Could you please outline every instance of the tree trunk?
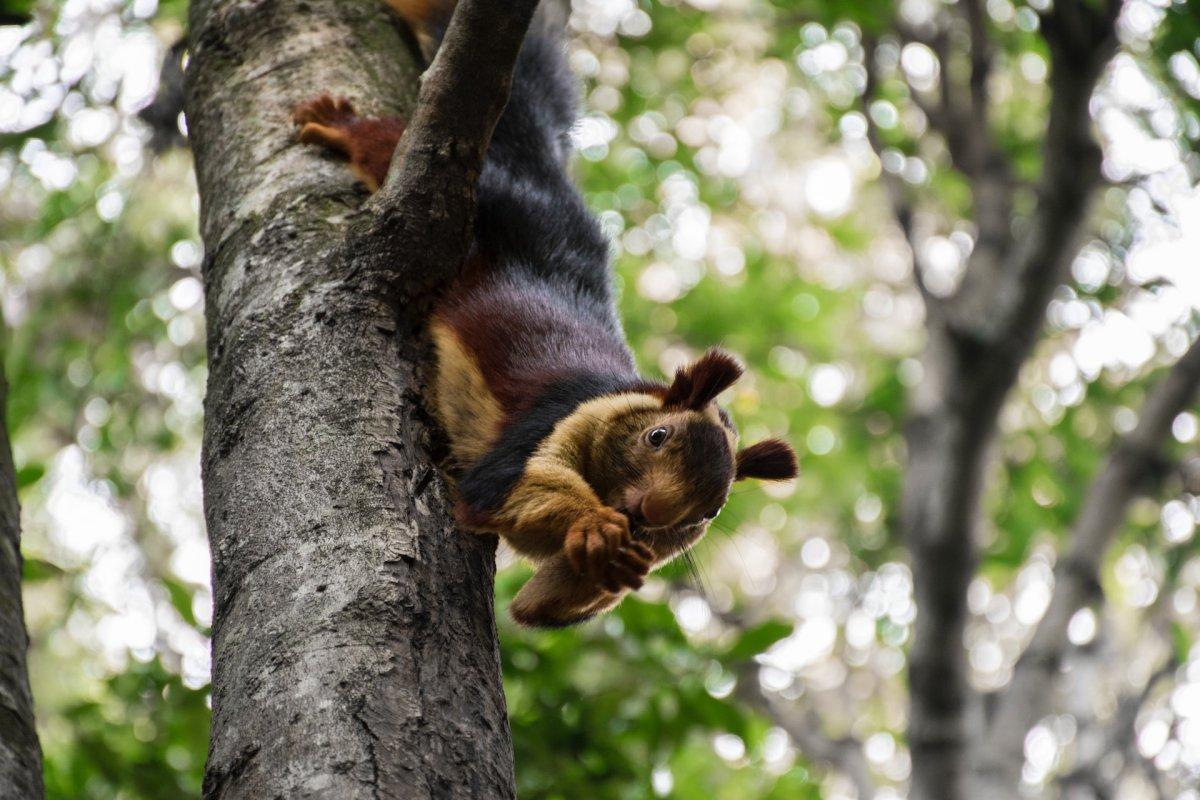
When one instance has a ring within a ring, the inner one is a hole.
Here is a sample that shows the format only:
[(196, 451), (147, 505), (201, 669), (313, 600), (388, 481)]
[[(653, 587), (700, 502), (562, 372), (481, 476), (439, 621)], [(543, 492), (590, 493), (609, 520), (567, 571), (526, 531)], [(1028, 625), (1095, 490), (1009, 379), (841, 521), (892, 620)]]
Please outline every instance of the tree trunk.
[(21, 587), (20, 522), (15, 473), (5, 419), (5, 401), (7, 389), (0, 375), (0, 795), (7, 800), (34, 800), (43, 796), (42, 760), (39, 741), (36, 734), (26, 662), (28, 639), (24, 625)]
[(187, 116), (201, 199), (210, 374), (206, 403), (203, 466), (205, 509), (214, 564), (213, 725), (205, 785), (206, 798), (505, 798), (514, 796), (511, 742), (500, 678), (493, 608), (494, 538), (460, 534), (451, 523), (444, 483), (431, 456), (422, 367), (427, 350), (415, 321), (400, 322), (382, 292), (366, 292), (354, 273), (375, 254), (345, 245), (365, 197), (344, 167), (295, 142), (289, 110), (320, 92), (348, 96), (366, 113), (406, 113), (417, 91), (417, 70), (393, 19), (375, 0), (195, 0), (190, 11), (191, 56), (188, 68)]
[(976, 540), (987, 451), (993, 435), (998, 400), (986, 402), (975, 385), (982, 374), (964, 359), (952, 335), (942, 326), (933, 323), (923, 362), (926, 378), (917, 393), (905, 429), (907, 456), (901, 500), (900, 530), (912, 558), (914, 600), (918, 610), (909, 655), (910, 711), (908, 734), (913, 763), (911, 795), (916, 800), (950, 800), (965, 796), (966, 757), (978, 720), (972, 718), (973, 694), (968, 682), (963, 635), (967, 621), (966, 590), (977, 566)]
[[(1047, 305), (1075, 255), (1092, 196), (1100, 178), (1101, 153), (1093, 139), (1088, 106), (1095, 84), (1116, 47), (1115, 24), (1120, 0), (1099, 7), (1063, 0), (1042, 18), (1042, 31), (1051, 54), (1050, 101), (1035, 212), (1015, 227), (1006, 209), (1011, 208), (1010, 169), (993, 169), (989, 158), (970, 160), (979, 232), (961, 284), (949, 299), (925, 295), (929, 338), (922, 362), (926, 378), (917, 390), (906, 432), (907, 456), (900, 525), (912, 559), (916, 614), (909, 657), (910, 709), (908, 730), (912, 759), (911, 800), (984, 799), (984, 787), (999, 786), (998, 799), (1016, 796), (1020, 769), (996, 782), (990, 762), (995, 751), (1022, 752), (1024, 731), (1010, 741), (997, 741), (983, 719), (981, 698), (970, 688), (963, 637), (967, 620), (967, 590), (978, 562), (977, 537), (985, 469), (1000, 410), (1041, 333)], [(985, 107), (989, 51), (980, 3), (971, 1), (966, 8), (972, 22), (975, 65), (972, 86), (976, 120)], [(976, 137), (989, 131), (984, 118)]]

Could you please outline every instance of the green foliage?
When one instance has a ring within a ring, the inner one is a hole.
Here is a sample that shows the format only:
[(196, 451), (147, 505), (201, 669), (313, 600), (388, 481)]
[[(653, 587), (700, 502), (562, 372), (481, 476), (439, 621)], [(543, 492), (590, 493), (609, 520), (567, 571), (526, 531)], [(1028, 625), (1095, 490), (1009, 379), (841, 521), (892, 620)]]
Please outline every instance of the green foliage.
[[(789, 697), (819, 704), (834, 729), (899, 737), (904, 717), (903, 655), (913, 620), (901, 544), (895, 540), (909, 396), (921, 382), (921, 318), (902, 243), (877, 182), (881, 165), (864, 139), (864, 37), (892, 50), (880, 66), (877, 115), (884, 144), (910, 168), (902, 188), (920, 207), (920, 225), (943, 237), (971, 233), (972, 189), (926, 124), (900, 67), (895, 1), (756, 0), (727, 6), (690, 0), (638, 1), (619, 24), (585, 19), (574, 31), (572, 62), (584, 77), (587, 119), (604, 135), (587, 135), (575, 173), (614, 244), (622, 316), (639, 363), (649, 375), (668, 373), (687, 355), (719, 343), (743, 357), (749, 374), (725, 399), (747, 442), (778, 434), (797, 446), (803, 472), (793, 487), (739, 487), (696, 554), (696, 574), (676, 562), (608, 617), (568, 631), (529, 632), (508, 623), (505, 608), (529, 572), (520, 566), (502, 572), (496, 589), (504, 673), (522, 798), (818, 798), (826, 793), (824, 768), (779, 745), (781, 732), (744, 702), (759, 664), (813, 645), (825, 621), (835, 628), (812, 659), (776, 669)], [(25, 584), (49, 797), (151, 800), (198, 795), (209, 719), (204, 665), (210, 601), (196, 488), (204, 362), (195, 207), (186, 154), (144, 151), (133, 113), (95, 65), (63, 85), (63, 108), (27, 127), (0, 131), (0, 268), (8, 334), (9, 417), (25, 514)], [(1070, 348), (1079, 330), (1055, 321), (1006, 409), (987, 498), (981, 576), (991, 592), (1006, 593), (1029, 560), (1061, 544), (1114, 437), (1118, 418), (1139, 406), (1153, 370), (1110, 370), (1077, 378), (1077, 397), (1046, 378), (1047, 364)], [(1019, 182), (1037, 178), (1047, 108), (1046, 55), (1031, 6), (988, 3), (997, 58), (989, 123)], [(1128, 54), (1168, 94), (1181, 120), (1174, 138), (1190, 149), (1200, 137), (1200, 104), (1170, 65), (1200, 55), (1200, 3), (1169, 3), (1151, 41)], [(1194, 540), (1165, 546), (1154, 500), (1124, 528), (1102, 580), (1112, 598), (1127, 592), (1113, 565), (1128, 548), (1143, 548), (1167, 589), (1196, 571)], [(185, 1), (131, 2), (79, 23), (152, 36), (165, 48), (180, 35)], [(62, 60), (64, 4), (13, 0), (0, 10), (35, 13), (25, 40)], [(1074, 286), (1061, 300), (1085, 303), (1093, 317), (1123, 307), (1136, 292), (1116, 269), (1098, 284)], [(1103, 244), (1116, 262), (1136, 236), (1122, 194), (1103, 208)], [(841, 205), (810, 187), (808, 168), (821, 165), (846, 172)], [(80, 109), (113, 115), (114, 128), (98, 143), (78, 137)], [(1181, 660), (1196, 646), (1196, 625), (1175, 620), (1167, 627)], [(71, 164), (70, 181), (48, 181), (38, 159), (42, 153)], [(947, 71), (960, 76), (970, 65), (956, 27)], [(711, 616), (708, 624), (683, 625), (685, 602)], [(1135, 628), (1143, 610), (1124, 607), (1124, 627)], [(1032, 206), (1028, 188), (1018, 194), (1018, 215)], [(938, 13), (955, 14), (962, 4), (934, 4)], [(122, 592), (150, 608), (122, 607)]]
[(155, 660), (145, 664), (136, 662), (102, 683), (94, 697), (73, 703), (62, 709), (55, 725), (42, 730), (47, 800), (99, 800), (137, 798), (168, 800), (199, 796), (207, 743), (209, 713), (206, 690), (187, 689), (178, 677)]
[[(761, 771), (764, 722), (728, 699), (735, 686), (733, 671), (791, 632), (792, 625), (772, 621), (759, 624), (712, 646), (690, 642), (667, 605), (631, 597), (610, 616), (575, 629), (551, 632), (520, 631), (509, 625), (502, 632), (504, 677), (515, 746), (519, 796), (543, 798), (624, 798), (650, 795), (650, 765), (673, 776), (675, 798), (712, 797), (709, 787), (722, 786), (717, 797), (768, 797), (800, 787), (815, 792), (803, 767), (792, 767), (775, 776)], [(711, 736), (734, 735), (745, 745), (745, 756), (729, 764), (712, 756)], [(529, 573), (520, 569), (500, 576), (497, 612), (503, 619), (507, 602)]]

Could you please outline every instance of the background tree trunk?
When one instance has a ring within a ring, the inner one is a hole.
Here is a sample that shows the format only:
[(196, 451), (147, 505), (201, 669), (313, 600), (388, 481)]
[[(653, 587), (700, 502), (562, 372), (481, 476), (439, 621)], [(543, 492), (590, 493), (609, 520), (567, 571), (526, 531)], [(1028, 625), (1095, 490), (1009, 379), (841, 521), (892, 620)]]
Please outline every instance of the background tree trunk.
[(0, 796), (7, 800), (31, 800), (43, 797), (42, 757), (35, 727), (26, 661), (28, 639), (24, 625), (21, 591), (22, 560), (20, 553), (20, 518), (15, 475), (5, 417), (6, 384), (0, 375)]
[[(1101, 153), (1093, 138), (1088, 104), (1098, 80), (1117, 47), (1115, 24), (1121, 0), (1110, 0), (1097, 8), (1071, 0), (1062, 0), (1038, 19), (1050, 56), (1050, 99), (1043, 143), (1041, 173), (1035, 185), (1036, 211), (1025, 220), (1014, 215), (1014, 171), (990, 127), (988, 86), (994, 54), (986, 9), (981, 0), (966, 0), (958, 5), (970, 45), (970, 69), (964, 81), (943, 70), (940, 99), (925, 108), (931, 125), (944, 139), (954, 167), (971, 183), (976, 238), (960, 285), (947, 297), (935, 296), (926, 285), (913, 220), (916, 209), (898, 178), (883, 178), (897, 223), (913, 248), (915, 282), (925, 302), (928, 340), (921, 359), (923, 379), (913, 395), (905, 432), (907, 450), (899, 527), (911, 557), (916, 614), (908, 667), (910, 694), (908, 738), (912, 754), (911, 799), (934, 800), (987, 796), (998, 785), (1001, 797), (1015, 796), (1026, 728), (1017, 723), (1005, 727), (1006, 741), (998, 741), (984, 716), (982, 699), (969, 683), (964, 635), (968, 619), (967, 590), (976, 572), (984, 476), (1000, 410), (1040, 335), (1051, 293), (1066, 277), (1079, 245), (1092, 197), (1101, 181)], [(897, 23), (901, 38), (928, 44), (944, 66), (950, 60), (945, 30), (929, 35)], [(875, 40), (866, 38), (866, 101), (877, 95)], [(883, 153), (882, 136), (870, 122), (868, 137), (877, 152)], [(1017, 754), (1002, 769), (996, 764), (998, 751)]]
[(187, 115), (201, 198), (210, 369), (203, 460), (205, 508), (214, 565), (213, 728), (205, 785), (206, 798), (513, 797), (511, 744), (500, 677), (492, 603), (494, 539), (460, 534), (451, 524), (443, 479), (433, 463), (420, 367), (427, 351), (414, 322), (397, 325), (395, 310), (381, 291), (364, 292), (359, 267), (380, 257), (381, 240), (343, 246), (365, 197), (344, 167), (295, 142), (289, 114), (294, 105), (322, 92), (351, 97), (364, 113), (408, 113), (417, 88), (417, 69), (396, 23), (376, 0), (197, 0), (190, 10), (191, 56), (188, 68)]

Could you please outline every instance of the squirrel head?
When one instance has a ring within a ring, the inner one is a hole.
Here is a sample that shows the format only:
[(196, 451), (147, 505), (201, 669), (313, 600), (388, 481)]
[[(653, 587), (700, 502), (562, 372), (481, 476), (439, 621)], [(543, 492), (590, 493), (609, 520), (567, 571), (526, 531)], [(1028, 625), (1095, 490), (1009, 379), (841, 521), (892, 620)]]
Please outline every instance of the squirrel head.
[[(672, 383), (660, 391), (661, 408), (642, 408), (615, 417), (610, 425), (604, 426), (591, 451), (589, 479), (604, 502), (628, 515), (634, 528), (653, 542), (657, 535), (680, 542), (676, 552), (699, 537), (726, 503), (733, 482), (744, 479), (787, 480), (798, 474), (794, 450), (783, 440), (769, 439), (738, 451), (738, 434), (729, 416), (714, 400), (740, 377), (744, 369), (731, 355), (719, 350), (710, 350), (696, 361), (678, 370)], [(688, 541), (679, 540), (686, 532), (691, 534)]]

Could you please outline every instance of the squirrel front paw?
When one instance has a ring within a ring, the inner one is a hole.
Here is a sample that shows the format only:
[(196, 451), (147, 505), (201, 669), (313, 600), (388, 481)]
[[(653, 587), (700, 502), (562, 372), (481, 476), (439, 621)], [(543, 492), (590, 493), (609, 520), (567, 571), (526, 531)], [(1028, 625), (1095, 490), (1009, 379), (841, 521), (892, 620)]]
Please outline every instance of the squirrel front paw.
[(647, 546), (632, 539), (628, 518), (623, 514), (606, 506), (585, 513), (571, 526), (564, 541), (564, 553), (576, 573), (588, 577), (608, 592), (618, 593), (627, 589), (639, 589), (654, 560), (654, 554)]

